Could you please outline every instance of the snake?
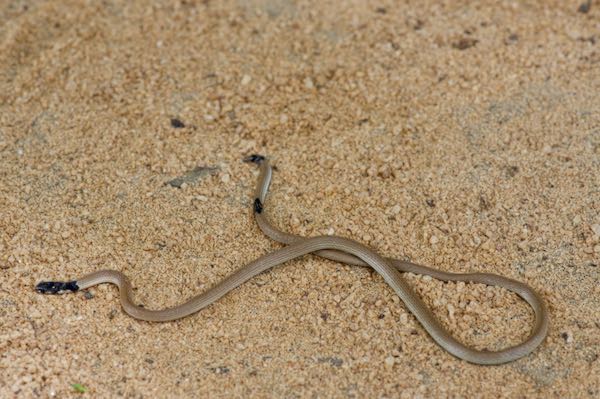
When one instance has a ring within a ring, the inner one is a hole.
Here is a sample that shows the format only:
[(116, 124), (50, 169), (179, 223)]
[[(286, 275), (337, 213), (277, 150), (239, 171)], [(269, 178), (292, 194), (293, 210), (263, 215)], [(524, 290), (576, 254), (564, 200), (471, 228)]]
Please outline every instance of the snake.
[[(212, 304), (228, 293), (260, 273), (289, 261), (309, 254), (313, 254), (335, 261), (357, 266), (372, 267), (399, 297), (435, 342), (453, 356), (471, 363), (483, 365), (496, 365), (510, 362), (530, 354), (544, 341), (549, 329), (549, 317), (545, 302), (536, 291), (524, 283), (491, 273), (450, 273), (414, 263), (381, 256), (371, 248), (354, 240), (340, 236), (328, 235), (307, 238), (281, 231), (271, 224), (265, 214), (265, 204), (272, 177), (273, 168), (266, 157), (255, 154), (244, 158), (246, 162), (257, 164), (260, 170), (253, 203), (253, 213), (260, 230), (270, 238), (285, 245), (246, 264), (207, 290), (176, 306), (155, 310), (136, 305), (132, 293), (132, 285), (126, 275), (116, 270), (101, 270), (92, 272), (75, 280), (63, 281), (42, 281), (35, 286), (36, 291), (43, 294), (59, 294), (79, 291), (104, 283), (112, 283), (118, 287), (121, 306), (127, 314), (137, 319), (150, 322), (168, 322), (189, 316)], [(457, 340), (439, 321), (423, 301), (413, 290), (400, 273), (424, 274), (443, 281), (461, 281), (502, 287), (515, 293), (528, 303), (534, 312), (534, 324), (528, 337), (519, 344), (496, 351), (474, 349)]]

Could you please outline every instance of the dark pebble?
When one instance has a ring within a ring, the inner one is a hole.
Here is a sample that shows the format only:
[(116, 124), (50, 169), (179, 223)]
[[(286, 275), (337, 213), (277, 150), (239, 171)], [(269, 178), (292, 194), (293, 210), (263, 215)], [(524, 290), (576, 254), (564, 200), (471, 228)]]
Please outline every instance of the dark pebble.
[(191, 184), (197, 181), (201, 177), (208, 175), (216, 175), (220, 169), (219, 167), (197, 166), (192, 170), (188, 172), (182, 176), (176, 178), (165, 183), (173, 187), (180, 188), (184, 183)]
[(464, 50), (475, 46), (478, 42), (478, 40), (473, 38), (468, 38), (464, 37), (459, 40), (452, 45), (455, 49), (462, 50)]
[(211, 368), (211, 372), (212, 371), (216, 374), (226, 374), (230, 372), (230, 370), (228, 367), (224, 366), (218, 366), (220, 367)]
[(328, 363), (335, 367), (340, 367), (343, 363), (343, 359), (342, 359), (335, 357), (325, 357), (323, 358), (319, 358), (317, 359), (319, 363)]
[(590, 11), (591, 7), (591, 0), (589, 0), (585, 2), (580, 4), (580, 5), (578, 8), (578, 12), (586, 14)]
[(172, 127), (177, 128), (184, 128), (185, 126), (185, 124), (180, 120), (176, 118), (172, 118), (170, 121)]

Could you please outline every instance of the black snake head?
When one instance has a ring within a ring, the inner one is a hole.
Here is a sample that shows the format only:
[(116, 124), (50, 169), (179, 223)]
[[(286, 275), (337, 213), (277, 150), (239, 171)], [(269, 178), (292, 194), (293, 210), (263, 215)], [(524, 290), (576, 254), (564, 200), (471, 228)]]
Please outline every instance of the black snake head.
[(243, 159), (244, 162), (259, 164), (266, 159), (265, 158), (263, 155), (256, 154), (253, 154), (248, 156)]
[(58, 281), (44, 281), (37, 284), (35, 288), (38, 293), (47, 294), (60, 294), (66, 292), (64, 291), (69, 291), (74, 292), (80, 289), (75, 281), (64, 282)]

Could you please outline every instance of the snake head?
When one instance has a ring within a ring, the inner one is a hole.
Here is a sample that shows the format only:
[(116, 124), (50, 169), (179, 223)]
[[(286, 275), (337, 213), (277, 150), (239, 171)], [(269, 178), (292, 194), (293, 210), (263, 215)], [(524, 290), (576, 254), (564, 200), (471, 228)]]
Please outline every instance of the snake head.
[(248, 163), (252, 163), (259, 164), (266, 159), (265, 158), (263, 155), (256, 154), (252, 154), (244, 158), (243, 161)]
[(62, 282), (60, 281), (44, 281), (37, 284), (35, 288), (38, 293), (47, 294), (60, 294), (68, 291), (74, 292), (80, 289), (75, 281)]

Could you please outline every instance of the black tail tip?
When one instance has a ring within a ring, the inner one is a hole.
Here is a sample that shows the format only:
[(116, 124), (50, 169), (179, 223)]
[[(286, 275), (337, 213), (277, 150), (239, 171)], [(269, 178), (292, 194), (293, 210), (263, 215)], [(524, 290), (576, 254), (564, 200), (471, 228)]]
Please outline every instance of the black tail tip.
[(253, 154), (248, 156), (243, 159), (244, 162), (259, 164), (266, 159), (265, 156), (258, 154)]
[(62, 281), (44, 281), (37, 284), (35, 288), (38, 293), (47, 294), (59, 294), (68, 291), (74, 292), (80, 290), (76, 282), (77, 281), (60, 282)]
[(261, 214), (263, 210), (263, 205), (259, 198), (256, 198), (253, 204), (254, 212)]

